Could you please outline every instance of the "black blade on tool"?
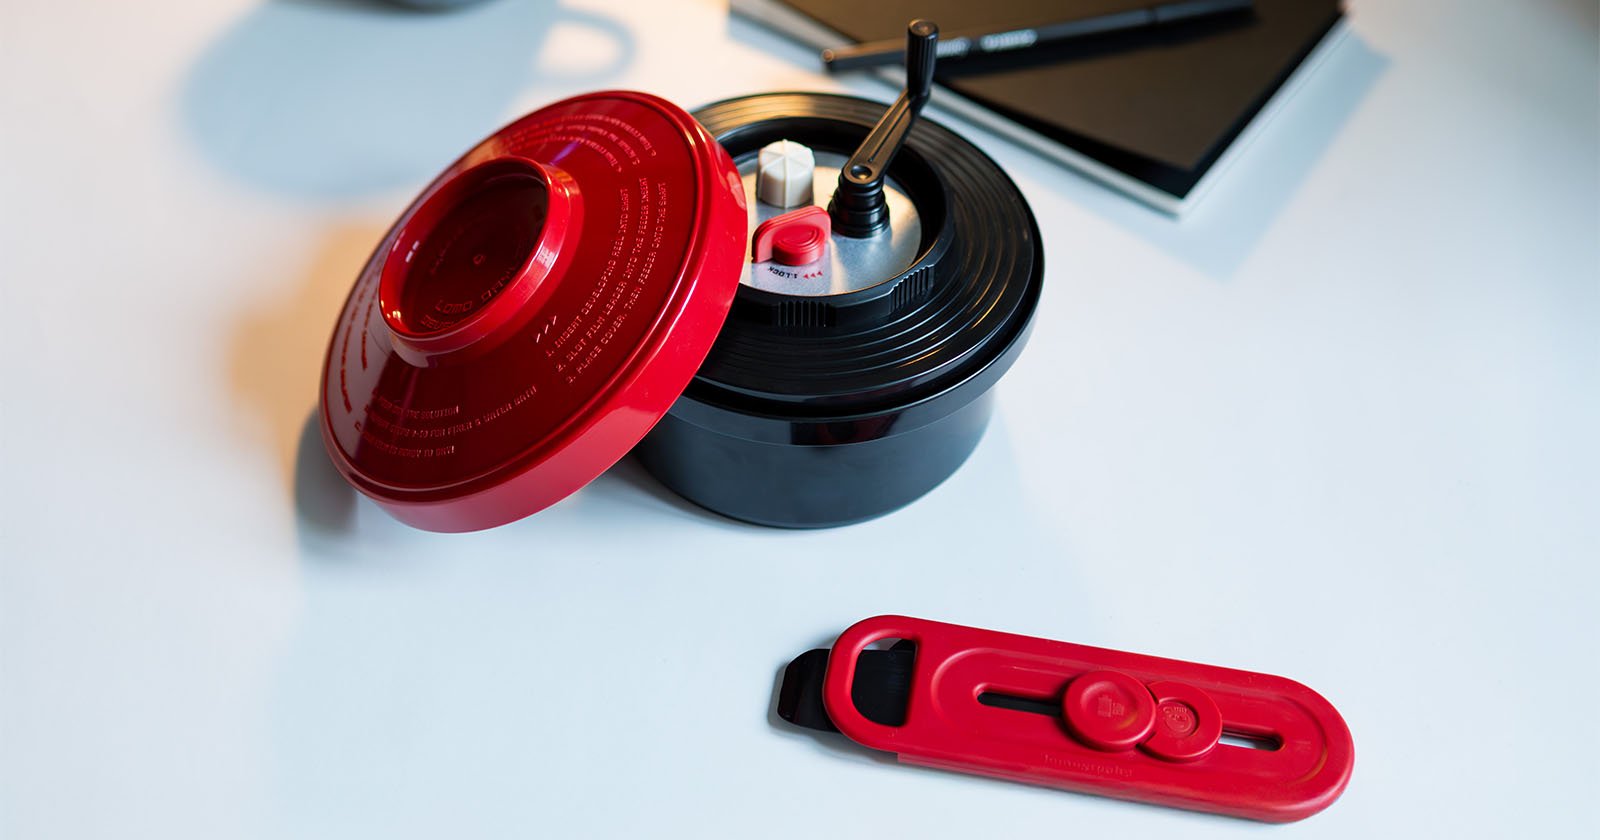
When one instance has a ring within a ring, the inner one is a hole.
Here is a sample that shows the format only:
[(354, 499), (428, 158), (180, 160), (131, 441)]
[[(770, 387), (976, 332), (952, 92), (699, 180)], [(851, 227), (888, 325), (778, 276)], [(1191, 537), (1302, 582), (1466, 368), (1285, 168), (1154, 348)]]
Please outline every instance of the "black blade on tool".
[[(915, 657), (915, 643), (901, 640), (888, 650), (865, 650), (859, 657), (851, 696), (857, 708), (867, 719), (884, 725), (899, 726), (904, 724), (912, 677), (912, 668)], [(802, 727), (829, 732), (839, 731), (828, 717), (823, 699), (823, 684), (828, 662), (829, 649), (815, 649), (800, 655), (787, 666), (780, 686), (777, 711), (784, 720)]]

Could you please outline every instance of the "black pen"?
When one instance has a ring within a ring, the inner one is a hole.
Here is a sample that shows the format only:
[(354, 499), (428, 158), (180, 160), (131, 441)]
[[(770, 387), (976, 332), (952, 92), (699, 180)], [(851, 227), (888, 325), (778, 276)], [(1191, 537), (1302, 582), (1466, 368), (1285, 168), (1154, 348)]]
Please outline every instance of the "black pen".
[[(1170, 23), (1248, 10), (1253, 7), (1253, 0), (1179, 0), (1155, 6), (1037, 26), (997, 31), (966, 30), (942, 34), (937, 49), (937, 60), (942, 64), (972, 56), (1021, 51), (1089, 36), (1159, 26)], [(868, 42), (822, 50), (823, 65), (830, 73), (896, 64), (902, 60), (905, 47), (903, 39)]]

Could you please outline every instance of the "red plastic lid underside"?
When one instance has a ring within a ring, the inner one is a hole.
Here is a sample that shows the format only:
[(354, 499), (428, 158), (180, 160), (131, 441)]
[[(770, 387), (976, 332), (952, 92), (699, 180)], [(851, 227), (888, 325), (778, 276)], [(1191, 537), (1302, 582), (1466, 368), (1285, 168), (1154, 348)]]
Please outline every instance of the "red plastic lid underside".
[(447, 170), (414, 202), (362, 272), (337, 323), (325, 364), (321, 405), (325, 443), (344, 477), (403, 521), (428, 530), (465, 531), (501, 525), (548, 507), (597, 477), (636, 444), (679, 396), (708, 352), (730, 308), (745, 250), (746, 214), (739, 176), (727, 154), (686, 112), (657, 97), (631, 92), (602, 92), (565, 100), (524, 117), (490, 137)]

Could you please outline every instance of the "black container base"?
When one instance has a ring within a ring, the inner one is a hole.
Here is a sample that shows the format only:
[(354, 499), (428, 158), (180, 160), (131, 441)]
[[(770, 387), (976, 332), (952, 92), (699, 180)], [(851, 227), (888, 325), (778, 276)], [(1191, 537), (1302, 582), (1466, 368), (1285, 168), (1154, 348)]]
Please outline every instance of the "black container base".
[(968, 458), (982, 436), (993, 410), (992, 392), (986, 393), (938, 420), (916, 429), (849, 443), (806, 443), (820, 427), (795, 426), (797, 443), (779, 444), (750, 440), (707, 429), (676, 416), (677, 409), (665, 416), (633, 452), (645, 469), (674, 492), (715, 513), (759, 525), (790, 528), (821, 528), (852, 524), (881, 516), (911, 503), (942, 483)]

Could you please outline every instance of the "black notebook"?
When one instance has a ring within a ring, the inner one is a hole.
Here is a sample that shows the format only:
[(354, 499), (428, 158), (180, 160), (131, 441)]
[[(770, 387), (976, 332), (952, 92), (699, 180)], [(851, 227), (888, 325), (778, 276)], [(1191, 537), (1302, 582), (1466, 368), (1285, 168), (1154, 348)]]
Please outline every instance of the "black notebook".
[[(1339, 0), (1254, 0), (1253, 11), (1099, 36), (1021, 53), (979, 57), (941, 66), (935, 76), (947, 95), (936, 95), (936, 104), (995, 130), (1169, 213), (1181, 213), (1201, 192), (1226, 155), (1291, 90), (1324, 50), (1342, 17)], [(904, 37), (906, 22), (915, 16), (934, 20), (945, 32), (967, 29), (1001, 30), (1151, 7), (1148, 0), (733, 0), (733, 10), (820, 49), (848, 43)]]

